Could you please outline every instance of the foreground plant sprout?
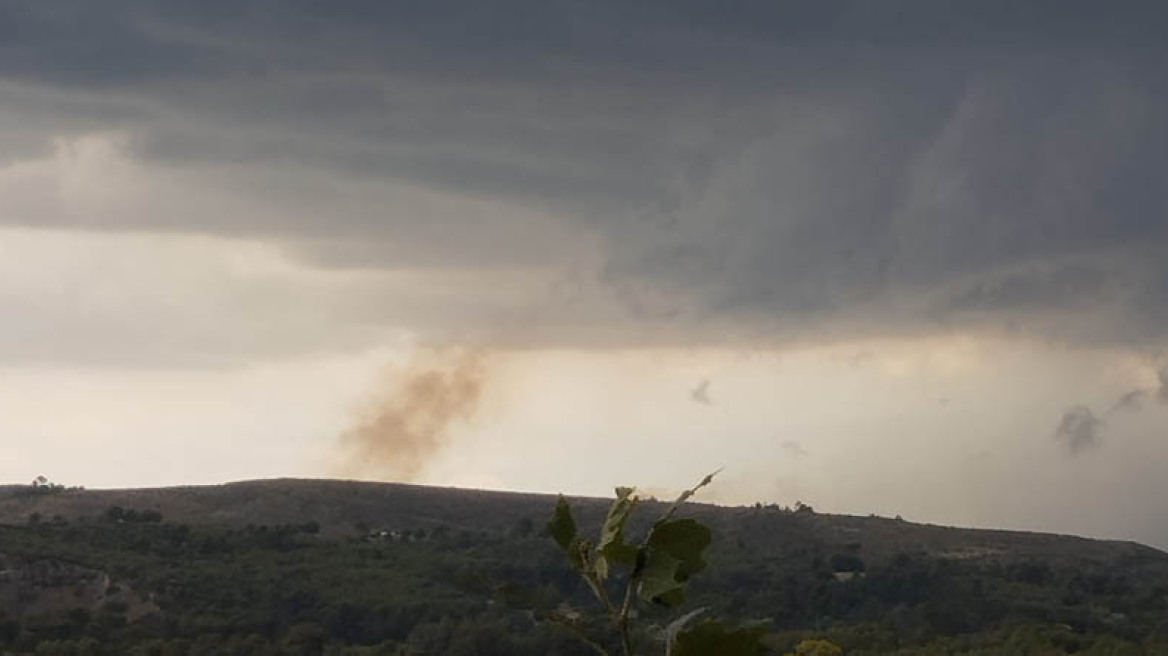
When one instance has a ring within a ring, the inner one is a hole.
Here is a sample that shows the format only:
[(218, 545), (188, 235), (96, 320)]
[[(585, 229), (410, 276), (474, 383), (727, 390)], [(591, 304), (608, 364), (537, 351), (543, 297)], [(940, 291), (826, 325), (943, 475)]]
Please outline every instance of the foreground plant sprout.
[[(613, 634), (624, 656), (636, 655), (632, 625), (639, 604), (653, 604), (676, 609), (684, 604), (686, 586), (691, 577), (705, 569), (704, 552), (711, 542), (711, 529), (693, 518), (676, 518), (679, 508), (699, 490), (709, 484), (718, 472), (706, 476), (694, 487), (684, 491), (651, 526), (640, 542), (627, 542), (626, 527), (639, 500), (634, 487), (619, 487), (595, 542), (580, 537), (570, 504), (561, 495), (547, 527), (549, 533), (565, 555), (568, 563), (586, 584), (603, 610)], [(694, 622), (706, 609), (700, 608), (683, 614), (658, 633), (666, 656), (732, 656), (757, 654), (766, 628), (758, 623), (732, 629), (713, 619)], [(581, 622), (581, 614), (562, 606), (547, 619), (571, 631), (601, 654), (610, 655), (605, 638), (590, 637)], [(612, 582), (624, 581), (623, 591), (614, 596)]]

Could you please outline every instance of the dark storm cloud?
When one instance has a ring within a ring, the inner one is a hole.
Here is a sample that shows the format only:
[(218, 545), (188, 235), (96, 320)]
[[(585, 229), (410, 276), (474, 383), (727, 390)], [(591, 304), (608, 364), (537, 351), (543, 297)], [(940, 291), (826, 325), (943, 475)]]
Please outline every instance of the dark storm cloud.
[(1064, 305), (1080, 302), (1096, 301), (1108, 294), (1116, 291), (1106, 271), (1097, 268), (1073, 264), (1049, 270), (1007, 274), (996, 280), (979, 280), (952, 297), (953, 309), (989, 311), (1015, 310), (1046, 306), (1052, 304)]
[[(256, 236), (281, 240), (308, 263), (329, 267), (491, 267), (513, 263), (554, 269), (578, 242), (598, 245), (590, 268), (547, 277), (578, 276), (572, 288), (598, 288), (638, 322), (679, 326), (703, 339), (748, 340), (791, 331), (894, 332), (975, 326), (1098, 342), (1156, 343), (1168, 322), (1168, 88), (1162, 32), (1168, 12), (1160, 3), (1014, 2), (910, 2), (612, 3), (409, 4), (341, 1), (324, 4), (301, 2), (6, 2), (0, 6), (0, 144), (26, 158), (47, 150), (53, 138), (106, 130), (126, 134), (130, 156), (154, 166), (209, 175), (222, 187), (261, 198), (275, 210), (254, 215), (145, 212), (84, 219), (86, 229), (139, 229)], [(0, 223), (77, 225), (82, 219), (0, 214)], [(401, 187), (466, 201), (419, 212), (416, 198)], [(580, 338), (552, 317), (547, 330)]]

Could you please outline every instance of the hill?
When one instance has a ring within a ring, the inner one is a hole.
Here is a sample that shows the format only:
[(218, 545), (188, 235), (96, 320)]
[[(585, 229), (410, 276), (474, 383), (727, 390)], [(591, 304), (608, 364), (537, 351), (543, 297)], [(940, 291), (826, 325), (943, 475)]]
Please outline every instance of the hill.
[[(543, 605), (585, 602), (584, 594), (540, 530), (554, 503), (553, 496), (325, 480), (266, 480), (208, 486), (122, 490), (36, 490), (20, 485), (0, 489), (0, 650), (87, 653), (423, 653), (508, 654), (589, 653), (577, 641), (500, 602), (497, 592), (503, 584), (526, 586)], [(806, 636), (827, 637), (854, 653), (1168, 653), (1168, 554), (1137, 544), (1022, 532), (975, 530), (923, 525), (887, 518), (826, 515), (773, 507), (722, 507), (691, 503), (685, 512), (708, 523), (716, 534), (708, 569), (693, 584), (694, 602), (729, 617), (770, 619), (770, 643), (779, 654)], [(584, 524), (599, 524), (606, 499), (572, 499)], [(650, 503), (640, 513), (642, 523), (659, 511)]]
[[(351, 535), (369, 526), (397, 531), (441, 527), (478, 532), (506, 529), (525, 519), (543, 521), (556, 501), (554, 495), (503, 492), (390, 483), (313, 479), (267, 479), (218, 485), (98, 490), (70, 490), (55, 494), (27, 494), (28, 486), (0, 486), (0, 524), (24, 524), (33, 512), (46, 519), (58, 515), (70, 521), (99, 518), (111, 506), (157, 511), (171, 522), (239, 527), (317, 521), (327, 537)], [(1168, 558), (1168, 554), (1133, 542), (1101, 540), (1032, 532), (943, 527), (874, 516), (863, 517), (806, 512), (802, 523), (777, 525), (773, 519), (783, 515), (776, 508), (730, 507), (690, 502), (686, 510), (725, 535), (760, 540), (759, 548), (780, 553), (792, 544), (820, 544), (837, 547), (860, 542), (870, 557), (881, 558), (908, 552), (960, 559), (996, 558), (1009, 560), (1037, 557), (1069, 562), (1079, 559), (1107, 562), (1133, 557)], [(602, 498), (569, 497), (586, 523), (598, 523), (610, 501)], [(644, 514), (651, 517), (656, 509), (651, 501)]]

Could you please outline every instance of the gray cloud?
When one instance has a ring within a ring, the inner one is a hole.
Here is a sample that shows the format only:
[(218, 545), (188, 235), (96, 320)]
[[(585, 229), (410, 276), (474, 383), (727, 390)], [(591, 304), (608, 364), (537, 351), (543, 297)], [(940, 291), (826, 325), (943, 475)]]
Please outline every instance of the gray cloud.
[(1064, 414), (1056, 428), (1054, 435), (1072, 454), (1078, 454), (1090, 448), (1098, 446), (1100, 442), (1102, 429), (1105, 425), (1104, 421), (1096, 416), (1087, 406), (1078, 405), (1073, 407)]
[[(1161, 76), (1168, 54), (1158, 31), (1168, 10), (1156, 3), (979, 3), (976, 11), (921, 1), (890, 8), (863, 2), (749, 3), (715, 10), (705, 3), (513, 3), (455, 11), (350, 0), (328, 3), (212, 2), (159, 4), (126, 0), (112, 3), (16, 3), (0, 10), (0, 166), (27, 163), (61, 148), (59, 140), (94, 133), (121, 134), (124, 156), (199, 196), (209, 188), (255, 211), (189, 210), (136, 206), (129, 211), (72, 213), (32, 201), (0, 215), (0, 224), (92, 230), (161, 231), (276, 240), (299, 262), (319, 269), (521, 270), (544, 282), (542, 292), (458, 322), (501, 334), (521, 326), (523, 340), (558, 343), (700, 342), (978, 329), (1107, 344), (1156, 344), (1168, 337), (1168, 209), (1162, 193), (1168, 174), (1168, 85)], [(442, 331), (441, 323), (387, 310), (384, 320)], [(487, 275), (461, 289), (470, 298), (499, 284)]]
[(1116, 285), (1109, 278), (1109, 271), (1076, 263), (1050, 268), (1007, 273), (996, 279), (977, 280), (950, 299), (954, 310), (994, 312), (999, 311), (1014, 311), (1058, 305), (1064, 306), (1079, 303), (1096, 303), (1117, 292)]
[(1123, 394), (1108, 410), (1106, 414), (1110, 415), (1117, 412), (1132, 412), (1142, 410), (1144, 402), (1148, 396), (1148, 390), (1136, 389)]
[(690, 399), (696, 403), (703, 405), (712, 405), (712, 400), (709, 395), (710, 380), (704, 378), (695, 388), (690, 391)]
[(1160, 369), (1157, 373), (1158, 387), (1135, 389), (1123, 394), (1108, 411), (1108, 415), (1116, 412), (1129, 411), (1138, 411), (1143, 409), (1145, 401), (1152, 398), (1157, 399), (1161, 402), (1168, 403), (1168, 366)]
[(1082, 405), (1077, 405), (1063, 415), (1056, 430), (1056, 437), (1064, 441), (1074, 454), (1087, 447), (1097, 445), (1107, 419), (1115, 415), (1137, 413), (1144, 410), (1146, 401), (1150, 399), (1158, 399), (1162, 402), (1168, 402), (1168, 368), (1163, 368), (1157, 372), (1159, 384), (1157, 388), (1136, 388), (1122, 394), (1106, 411), (1102, 417), (1096, 417), (1089, 407)]
[(808, 452), (798, 441), (789, 440), (781, 442), (780, 447), (789, 455), (796, 458), (801, 458), (807, 456)]

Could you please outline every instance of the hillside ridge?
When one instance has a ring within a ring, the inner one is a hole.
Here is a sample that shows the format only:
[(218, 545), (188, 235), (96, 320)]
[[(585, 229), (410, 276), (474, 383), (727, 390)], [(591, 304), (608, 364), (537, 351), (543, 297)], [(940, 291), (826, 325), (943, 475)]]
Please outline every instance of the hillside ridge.
[[(30, 495), (30, 486), (0, 485), (0, 524), (24, 524), (34, 512), (46, 520), (57, 515), (69, 521), (99, 518), (110, 506), (159, 512), (169, 521), (193, 524), (219, 524), (233, 526), (318, 522), (327, 536), (350, 534), (371, 527), (406, 530), (441, 526), (470, 531), (505, 530), (526, 519), (538, 524), (549, 514), (557, 494), (520, 492), (356, 480), (281, 477), (214, 484), (135, 488), (80, 489)], [(775, 507), (731, 506), (691, 500), (685, 510), (729, 534), (750, 533), (760, 517), (789, 515), (783, 523), (797, 522), (797, 534), (830, 543), (848, 544), (863, 539), (869, 552), (901, 552), (915, 548), (932, 553), (952, 553), (957, 557), (970, 557), (980, 549), (990, 554), (1017, 551), (1024, 553), (1073, 550), (1086, 557), (1100, 557), (1112, 549), (1168, 559), (1168, 553), (1137, 542), (1015, 529), (975, 528), (914, 522), (884, 517), (784, 511)], [(565, 495), (577, 506), (584, 523), (599, 523), (609, 501), (600, 497)], [(647, 501), (645, 515), (652, 515), (655, 501)]]

